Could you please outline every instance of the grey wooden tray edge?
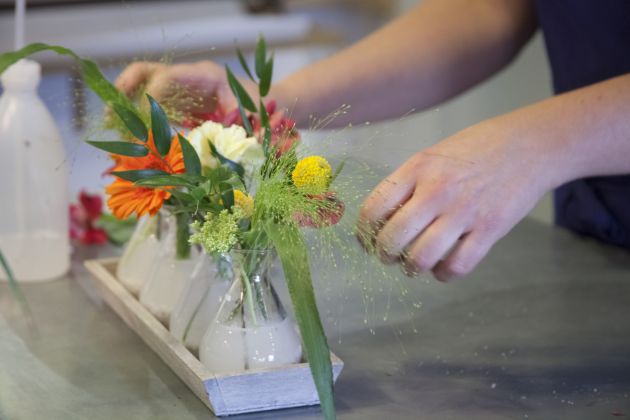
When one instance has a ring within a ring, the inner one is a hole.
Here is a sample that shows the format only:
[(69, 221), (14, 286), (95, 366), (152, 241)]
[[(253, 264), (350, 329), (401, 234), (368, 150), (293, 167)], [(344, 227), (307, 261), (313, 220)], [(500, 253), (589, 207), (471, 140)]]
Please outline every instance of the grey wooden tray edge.
[[(147, 310), (138, 301), (116, 278), (114, 274), (118, 258), (86, 260), (84, 265), (93, 276), (95, 283), (107, 305), (168, 365), (205, 405), (217, 415), (228, 415), (320, 404), (307, 362), (280, 368), (255, 369), (227, 374), (214, 375), (187, 349)], [(343, 368), (343, 361), (331, 352), (334, 380), (336, 381)]]

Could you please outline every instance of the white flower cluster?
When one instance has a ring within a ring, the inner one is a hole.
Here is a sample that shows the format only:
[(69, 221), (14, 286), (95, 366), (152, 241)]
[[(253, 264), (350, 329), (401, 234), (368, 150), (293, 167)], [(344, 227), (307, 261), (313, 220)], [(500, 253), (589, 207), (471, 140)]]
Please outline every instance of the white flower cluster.
[(247, 137), (247, 133), (243, 127), (236, 125), (225, 127), (222, 124), (211, 121), (207, 121), (189, 132), (187, 138), (199, 156), (202, 166), (212, 168), (216, 167), (219, 163), (212, 153), (209, 142), (213, 144), (218, 153), (230, 160), (240, 164), (244, 167), (246, 174), (251, 175), (264, 161), (264, 154), (263, 149), (255, 137)]

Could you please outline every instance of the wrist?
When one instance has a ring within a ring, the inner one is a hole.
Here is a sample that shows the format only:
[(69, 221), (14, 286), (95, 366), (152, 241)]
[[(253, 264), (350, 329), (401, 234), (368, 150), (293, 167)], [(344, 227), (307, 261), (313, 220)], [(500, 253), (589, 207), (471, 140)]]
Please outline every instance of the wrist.
[(562, 117), (562, 113), (551, 104), (551, 99), (512, 112), (495, 118), (495, 126), (501, 127), (503, 135), (510, 144), (509, 148), (510, 152), (524, 168), (526, 174), (542, 189), (546, 191), (552, 190), (572, 180), (586, 176), (584, 161), (585, 156), (578, 140)]

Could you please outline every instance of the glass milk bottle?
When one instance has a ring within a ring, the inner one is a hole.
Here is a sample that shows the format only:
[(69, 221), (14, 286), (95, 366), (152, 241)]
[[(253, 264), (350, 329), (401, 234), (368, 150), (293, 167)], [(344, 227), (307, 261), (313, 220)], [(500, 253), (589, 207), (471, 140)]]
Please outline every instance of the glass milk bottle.
[[(191, 247), (186, 255), (178, 255), (177, 246), (180, 228), (177, 216), (173, 215), (169, 210), (162, 208), (158, 214), (158, 226), (156, 231), (160, 232), (159, 244), (145, 282), (140, 293), (139, 300), (159, 321), (168, 326), (171, 313), (176, 305), (187, 281), (193, 272), (200, 254), (196, 247)], [(187, 218), (182, 224), (187, 229), (190, 222)]]
[(167, 233), (163, 223), (160, 224), (163, 229), (162, 235), (157, 231), (158, 225), (158, 216), (147, 216), (142, 217), (138, 222), (132, 236), (125, 249), (117, 266), (116, 275), (118, 279), (134, 296), (138, 296), (150, 274), (159, 248), (159, 238)]
[(171, 333), (187, 347), (192, 353), (197, 354), (201, 340), (209, 324), (214, 320), (221, 302), (231, 283), (233, 277), (232, 268), (232, 257), (228, 254), (209, 255), (203, 252), (192, 274), (188, 280), (171, 315), (169, 325)]
[[(66, 161), (60, 135), (51, 115), (37, 94), (41, 71), (39, 63), (28, 60), (21, 60), (6, 70), (0, 77), (4, 91), (0, 100), (0, 186), (0, 248), (7, 258), (19, 282), (49, 280), (63, 275), (69, 270), (70, 252), (68, 225), (68, 179)], [(0, 279), (5, 279), (5, 274), (0, 270)]]
[(293, 320), (286, 312), (270, 280), (270, 274), (277, 259), (275, 250), (235, 250), (231, 251), (232, 261), (232, 283), (221, 301), (217, 314), (214, 319), (208, 326), (199, 346), (199, 359), (214, 374), (239, 372), (248, 369), (269, 368), (299, 363), (302, 358), (302, 346), (297, 326)]

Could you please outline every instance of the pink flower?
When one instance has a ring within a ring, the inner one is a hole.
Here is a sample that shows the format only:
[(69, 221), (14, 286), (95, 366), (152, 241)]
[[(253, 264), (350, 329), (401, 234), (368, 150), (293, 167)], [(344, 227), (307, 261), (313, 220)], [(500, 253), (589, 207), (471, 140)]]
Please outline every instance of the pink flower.
[(78, 241), (83, 244), (89, 245), (94, 244), (103, 244), (107, 242), (108, 238), (106, 232), (102, 229), (95, 226), (95, 224), (102, 214), (103, 204), (101, 196), (89, 194), (82, 190), (79, 195), (79, 203), (69, 205), (70, 225), (70, 235), (71, 239)]
[(345, 211), (345, 204), (337, 199), (335, 192), (327, 192), (327, 193), (316, 195), (309, 195), (308, 198), (321, 202), (317, 207), (317, 215), (314, 217), (307, 214), (296, 214), (294, 217), (301, 227), (306, 227), (321, 228), (337, 224), (341, 219)]

